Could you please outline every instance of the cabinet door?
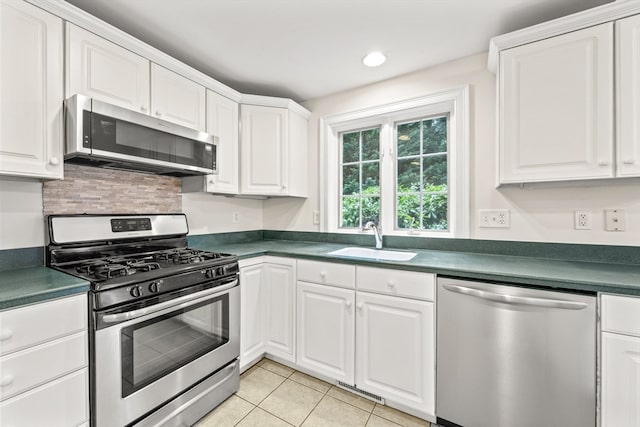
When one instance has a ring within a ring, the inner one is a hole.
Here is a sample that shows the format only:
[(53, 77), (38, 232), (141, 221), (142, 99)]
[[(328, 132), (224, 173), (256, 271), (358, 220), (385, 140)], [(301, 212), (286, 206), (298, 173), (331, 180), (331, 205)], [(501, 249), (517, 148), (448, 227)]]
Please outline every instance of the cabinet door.
[(241, 308), (241, 338), (240, 336), (241, 349), (240, 360), (242, 369), (257, 358), (261, 357), (264, 352), (264, 347), (265, 343), (264, 338), (263, 322), (264, 316), (264, 289), (262, 285), (263, 275), (263, 263), (240, 268)]
[(156, 64), (152, 63), (151, 70), (152, 93), (151, 98), (152, 114), (157, 117), (194, 129), (205, 131), (206, 116), (205, 112), (206, 104), (206, 88), (182, 76)]
[(63, 28), (62, 20), (26, 2), (12, 1), (1, 1), (0, 6), (0, 174), (44, 178), (63, 178), (62, 116), (63, 86)]
[(640, 14), (616, 22), (616, 33), (617, 53), (616, 58), (617, 82), (617, 107), (616, 111), (617, 125), (617, 175), (623, 177), (640, 176), (640, 44)]
[(217, 174), (207, 176), (207, 192), (238, 194), (239, 170), (238, 166), (239, 124), (239, 108), (238, 103), (207, 89), (207, 123), (206, 132), (218, 137), (216, 153), (217, 165)]
[(295, 269), (294, 270), (295, 260), (285, 260), (280, 263), (269, 261), (265, 264), (264, 279), (266, 301), (265, 308), (266, 314), (265, 329), (266, 352), (295, 363)]
[(288, 110), (283, 108), (248, 105), (241, 105), (241, 124), (242, 128), (240, 149), (242, 166), (241, 179), (241, 193), (263, 195), (286, 193), (286, 184), (284, 180), (284, 172), (287, 166), (285, 161), (284, 144), (287, 139), (288, 121)]
[(66, 56), (66, 98), (76, 94), (80, 94), (143, 113), (149, 114), (150, 61), (132, 52), (72, 24), (67, 23), (66, 32), (67, 51)]
[(500, 183), (572, 180), (613, 177), (613, 23), (607, 23), (506, 50), (500, 53), (499, 91), (500, 95), (499, 164)]
[(433, 303), (361, 292), (357, 292), (356, 339), (356, 364), (355, 384), (360, 388), (429, 415), (433, 415), (435, 411), (434, 314)]
[(354, 306), (355, 292), (351, 290), (297, 281), (297, 365), (308, 369), (322, 375), (350, 384), (354, 384)]
[(621, 427), (640, 426), (640, 338), (608, 333), (602, 333), (602, 427)]

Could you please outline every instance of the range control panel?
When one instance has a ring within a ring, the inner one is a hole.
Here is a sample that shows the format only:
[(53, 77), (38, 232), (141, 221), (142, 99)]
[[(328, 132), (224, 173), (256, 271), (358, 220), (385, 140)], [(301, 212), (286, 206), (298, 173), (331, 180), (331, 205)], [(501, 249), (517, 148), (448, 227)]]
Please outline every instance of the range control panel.
[(150, 218), (126, 218), (122, 219), (111, 219), (111, 228), (112, 232), (121, 232), (144, 231), (152, 230)]

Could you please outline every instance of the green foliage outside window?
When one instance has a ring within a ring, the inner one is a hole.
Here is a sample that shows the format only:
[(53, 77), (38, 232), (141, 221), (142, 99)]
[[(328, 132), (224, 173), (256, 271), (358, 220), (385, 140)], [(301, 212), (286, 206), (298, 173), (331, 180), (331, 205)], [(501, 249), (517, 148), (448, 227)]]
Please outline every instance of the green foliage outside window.
[[(396, 124), (396, 173), (395, 227), (401, 229), (448, 230), (448, 149), (447, 145), (448, 131), (448, 116), (440, 116)], [(380, 128), (373, 128), (346, 133), (342, 135), (342, 157), (341, 228), (359, 228), (369, 220), (379, 222), (381, 213), (380, 200), (380, 163), (379, 142)]]

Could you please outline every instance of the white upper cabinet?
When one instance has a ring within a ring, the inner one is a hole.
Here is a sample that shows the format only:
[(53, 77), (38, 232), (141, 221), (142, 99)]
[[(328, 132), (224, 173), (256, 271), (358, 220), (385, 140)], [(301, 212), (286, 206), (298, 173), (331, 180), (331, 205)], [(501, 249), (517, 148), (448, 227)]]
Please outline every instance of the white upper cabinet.
[(206, 192), (237, 194), (239, 190), (239, 107), (238, 103), (207, 89), (207, 132), (218, 137), (216, 152), (217, 166), (217, 174), (206, 177)]
[(308, 191), (307, 186), (307, 152), (308, 138), (307, 131), (308, 119), (292, 109), (272, 106), (241, 104), (241, 133), (240, 156), (241, 167), (240, 193), (250, 195), (274, 195), (306, 197)]
[(156, 117), (179, 124), (183, 126), (199, 130), (204, 132), (206, 128), (206, 88), (176, 73), (152, 62), (151, 67), (151, 113)]
[(67, 45), (66, 98), (76, 94), (82, 94), (102, 101), (147, 114), (191, 128), (204, 131), (206, 127), (206, 88), (172, 71), (151, 62), (147, 59), (105, 39), (67, 22), (66, 41)]
[(63, 25), (62, 20), (26, 2), (1, 0), (0, 5), (0, 175), (7, 175), (42, 178), (63, 178), (62, 114), (63, 88)]
[(241, 149), (242, 155), (242, 169), (241, 192), (251, 194), (284, 194), (286, 190), (285, 185), (286, 178), (285, 176), (286, 158), (284, 154), (284, 144), (287, 137), (288, 123), (287, 109), (279, 108), (249, 105), (241, 105), (242, 141)]
[(614, 177), (614, 141), (613, 102), (614, 98), (613, 43), (613, 22), (600, 25), (500, 51), (499, 94), (499, 180), (500, 184), (548, 181), (560, 181)]
[(617, 50), (616, 58), (617, 108), (616, 112), (617, 122), (617, 175), (623, 177), (640, 176), (640, 14), (616, 22), (616, 34)]
[(150, 61), (134, 53), (77, 26), (67, 23), (66, 32), (66, 98), (76, 94), (80, 94), (149, 115), (150, 99)]

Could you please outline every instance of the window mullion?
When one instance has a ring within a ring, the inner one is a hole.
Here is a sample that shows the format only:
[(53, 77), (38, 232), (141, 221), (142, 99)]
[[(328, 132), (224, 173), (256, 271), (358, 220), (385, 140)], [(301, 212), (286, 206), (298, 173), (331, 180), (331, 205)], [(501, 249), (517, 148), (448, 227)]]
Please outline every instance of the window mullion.
[(395, 167), (395, 149), (394, 145), (395, 131), (393, 123), (390, 119), (385, 119), (381, 124), (380, 144), (382, 149), (385, 154), (381, 159), (380, 196), (380, 221), (382, 229), (390, 231), (394, 230), (394, 221), (396, 221), (396, 208), (395, 195), (396, 191), (395, 187), (396, 179), (394, 175)]

